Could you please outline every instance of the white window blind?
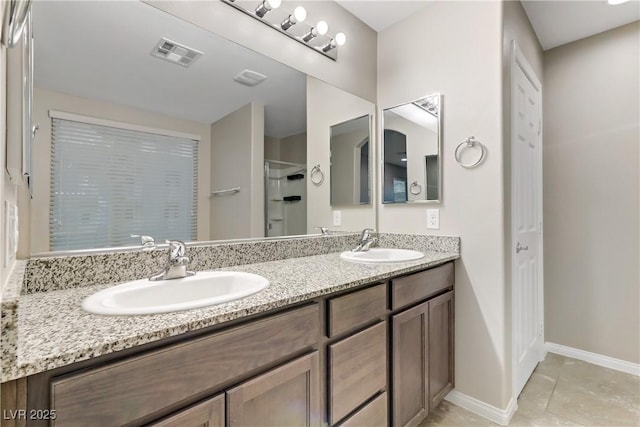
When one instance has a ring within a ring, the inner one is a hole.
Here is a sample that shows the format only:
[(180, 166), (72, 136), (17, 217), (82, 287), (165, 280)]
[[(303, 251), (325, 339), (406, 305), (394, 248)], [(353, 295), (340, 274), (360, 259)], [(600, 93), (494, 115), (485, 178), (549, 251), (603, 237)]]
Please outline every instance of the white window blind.
[(158, 243), (168, 239), (195, 240), (197, 213), (197, 144), (196, 140), (57, 118), (52, 118), (51, 169), (51, 197), (49, 226), (50, 246), (52, 251), (124, 246), (139, 244), (130, 234), (152, 235)]

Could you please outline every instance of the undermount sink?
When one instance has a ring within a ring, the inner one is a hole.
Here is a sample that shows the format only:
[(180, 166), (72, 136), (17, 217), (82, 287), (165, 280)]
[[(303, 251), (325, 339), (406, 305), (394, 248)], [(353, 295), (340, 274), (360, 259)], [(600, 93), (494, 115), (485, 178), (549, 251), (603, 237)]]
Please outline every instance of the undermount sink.
[(239, 299), (261, 291), (269, 285), (269, 281), (265, 278), (255, 274), (239, 272), (219, 271), (212, 272), (200, 272), (193, 276), (183, 278), (151, 282), (148, 278), (125, 283), (100, 291), (86, 298), (82, 304), (82, 308), (90, 313), (108, 315), (136, 315), (165, 313), (185, 310), (209, 306)]
[(417, 260), (423, 258), (425, 254), (418, 251), (405, 249), (385, 248), (372, 248), (367, 251), (360, 252), (346, 251), (341, 253), (340, 257), (347, 261), (365, 263), (383, 263), (404, 262)]

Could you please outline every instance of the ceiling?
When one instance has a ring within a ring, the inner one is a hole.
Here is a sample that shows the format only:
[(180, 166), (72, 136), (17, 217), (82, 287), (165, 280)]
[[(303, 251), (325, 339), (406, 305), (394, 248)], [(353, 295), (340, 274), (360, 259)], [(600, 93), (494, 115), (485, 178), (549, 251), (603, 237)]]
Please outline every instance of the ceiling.
[(408, 17), (414, 13), (428, 5), (429, 1), (419, 0), (408, 1), (400, 0), (336, 0), (336, 2), (346, 9), (374, 30), (378, 32)]
[[(38, 87), (141, 109), (204, 123), (212, 123), (252, 101), (265, 103), (265, 134), (280, 138), (304, 131), (306, 127), (306, 76), (282, 64), (169, 15), (141, 2), (57, 2), (33, 1), (33, 13), (35, 40), (35, 83)], [(581, 1), (538, 1), (524, 0), (523, 5), (543, 47), (548, 49), (640, 19), (640, 0), (635, 0), (616, 6), (609, 6), (605, 0)], [(340, 4), (375, 30), (380, 31), (402, 20), (428, 5), (431, 1), (371, 0), (337, 0)], [(186, 68), (152, 57), (149, 53), (162, 36), (204, 52), (203, 56)], [(253, 88), (242, 86), (231, 79), (243, 69), (250, 69), (269, 76), (265, 82)]]
[[(176, 18), (141, 2), (33, 1), (34, 43), (34, 83), (36, 87), (159, 113), (167, 116), (187, 119), (206, 124), (212, 123), (252, 101), (265, 103), (265, 134), (279, 138), (302, 132), (306, 129), (306, 76), (282, 64)], [(150, 53), (162, 36), (205, 53), (188, 68), (151, 56)], [(265, 82), (252, 88), (235, 83), (232, 78), (245, 68), (267, 75)]]
[(522, 4), (542, 46), (543, 51), (636, 21), (640, 18), (640, 0), (634, 0), (618, 5), (609, 5), (606, 0), (578, 1), (539, 1), (524, 0)]
[[(522, 3), (543, 48), (545, 50), (586, 37), (623, 25), (640, 19), (640, 0), (632, 0), (626, 3), (614, 6), (608, 4), (606, 0), (568, 0), (524, 0)], [(448, 1), (446, 0), (416, 0), (412, 1), (392, 0), (336, 0), (340, 5), (349, 11), (373, 29), (378, 32), (410, 16), (434, 1)]]

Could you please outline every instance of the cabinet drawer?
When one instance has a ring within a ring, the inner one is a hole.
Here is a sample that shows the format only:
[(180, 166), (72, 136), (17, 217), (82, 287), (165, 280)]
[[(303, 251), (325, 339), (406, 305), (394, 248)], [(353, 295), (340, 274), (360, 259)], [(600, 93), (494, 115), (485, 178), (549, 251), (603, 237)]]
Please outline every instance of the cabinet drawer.
[(388, 424), (388, 404), (386, 391), (384, 392), (363, 408), (350, 417), (344, 422), (339, 425), (339, 427), (386, 427)]
[(392, 292), (392, 309), (396, 309), (427, 298), (445, 289), (453, 286), (454, 282), (454, 268), (453, 263), (448, 263), (441, 266), (421, 272), (391, 280)]
[(328, 336), (331, 337), (359, 326), (384, 315), (387, 307), (387, 299), (386, 284), (381, 284), (362, 290), (356, 291), (346, 295), (330, 299), (328, 302)]
[(212, 389), (221, 384), (315, 344), (320, 332), (318, 303), (236, 327), (202, 338), (175, 345), (98, 368), (65, 377), (53, 379), (51, 383), (51, 409), (55, 409), (57, 417), (52, 425), (67, 426), (125, 425), (160, 411), (170, 406)]
[(330, 346), (329, 350), (330, 390), (330, 423), (335, 424), (375, 394), (386, 388), (387, 372), (387, 323), (380, 323)]

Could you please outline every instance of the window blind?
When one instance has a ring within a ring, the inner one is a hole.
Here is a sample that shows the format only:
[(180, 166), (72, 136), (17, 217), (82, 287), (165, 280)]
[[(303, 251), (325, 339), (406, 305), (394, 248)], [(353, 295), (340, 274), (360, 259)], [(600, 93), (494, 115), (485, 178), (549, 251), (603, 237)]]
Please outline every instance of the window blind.
[(197, 141), (191, 139), (150, 133), (57, 118), (52, 118), (51, 169), (51, 192), (49, 226), (51, 251), (127, 246), (138, 244), (130, 235), (135, 234), (150, 235), (160, 243), (167, 239), (195, 240), (197, 229)]

